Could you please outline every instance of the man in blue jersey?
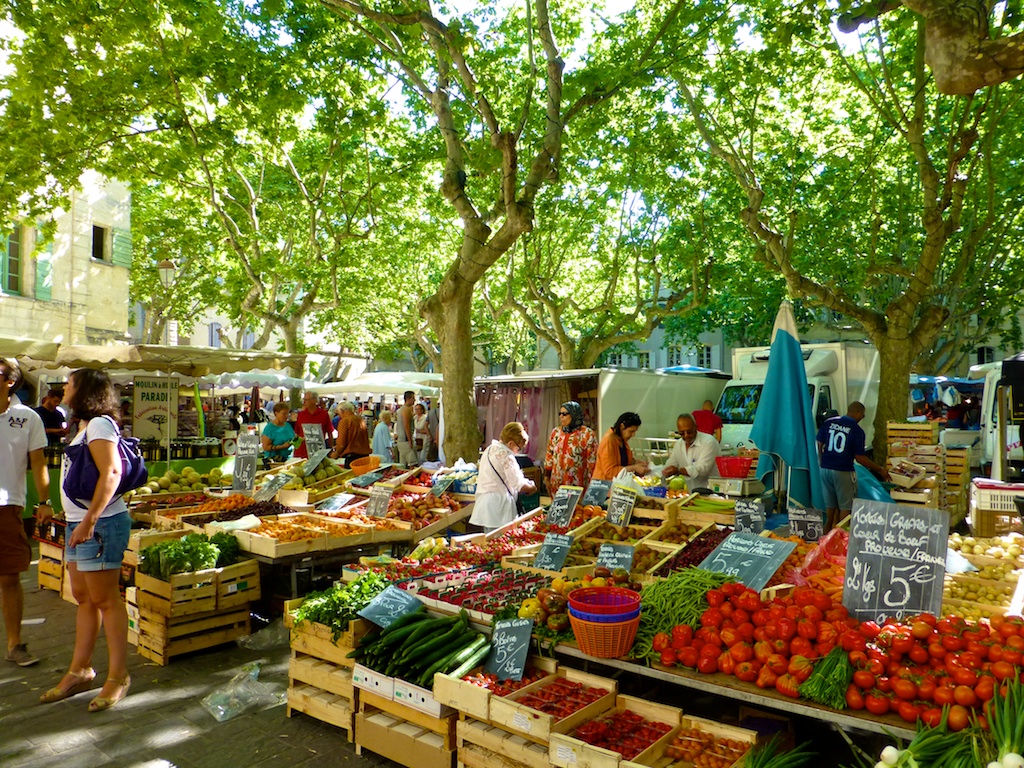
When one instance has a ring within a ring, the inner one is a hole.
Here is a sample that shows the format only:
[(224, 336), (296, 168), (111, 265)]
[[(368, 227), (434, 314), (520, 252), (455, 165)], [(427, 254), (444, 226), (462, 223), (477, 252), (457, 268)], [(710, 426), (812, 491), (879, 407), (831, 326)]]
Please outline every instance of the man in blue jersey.
[(869, 458), (866, 454), (866, 434), (858, 424), (865, 416), (865, 407), (861, 402), (855, 401), (850, 404), (846, 416), (829, 419), (821, 427), (816, 438), (818, 448), (827, 517), (826, 529), (830, 530), (850, 514), (857, 487), (856, 473), (854, 463), (858, 463), (888, 479), (888, 472)]

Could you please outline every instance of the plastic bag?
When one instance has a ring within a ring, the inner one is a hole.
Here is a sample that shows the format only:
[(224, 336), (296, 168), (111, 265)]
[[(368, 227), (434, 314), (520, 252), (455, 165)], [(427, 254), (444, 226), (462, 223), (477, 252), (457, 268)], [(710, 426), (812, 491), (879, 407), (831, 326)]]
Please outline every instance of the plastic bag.
[(621, 469), (613, 480), (613, 484), (635, 489), (640, 496), (644, 496), (644, 489), (642, 485), (638, 483), (634, 474), (626, 469)]
[(236, 642), (239, 646), (249, 650), (254, 650), (258, 651), (289, 647), (290, 643), (290, 633), (283, 623), (283, 619), (277, 618), (263, 629), (253, 634), (239, 638)]
[(224, 722), (252, 708), (268, 708), (284, 704), (286, 700), (286, 692), (280, 684), (262, 683), (258, 681), (260, 666), (265, 660), (258, 660), (244, 665), (225, 687), (208, 695), (201, 700), (202, 705), (218, 722)]

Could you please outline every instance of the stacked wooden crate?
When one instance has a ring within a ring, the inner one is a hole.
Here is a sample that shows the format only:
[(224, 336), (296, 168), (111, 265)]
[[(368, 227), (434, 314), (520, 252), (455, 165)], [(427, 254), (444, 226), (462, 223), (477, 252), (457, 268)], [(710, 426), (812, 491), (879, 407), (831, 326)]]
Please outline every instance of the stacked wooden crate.
[(64, 566), (64, 548), (52, 542), (39, 540), (39, 556), (37, 572), (37, 584), (40, 589), (52, 590), (61, 593), (62, 591)]
[(971, 478), (970, 463), (970, 448), (966, 447), (956, 448), (946, 448), (946, 484), (947, 504), (951, 519), (951, 526), (966, 518), (968, 506), (968, 490)]
[(910, 488), (897, 487), (891, 490), (890, 495), (896, 503), (940, 509), (947, 509), (946, 486), (945, 446), (939, 445), (939, 426), (937, 422), (915, 422), (911, 423), (889, 422), (887, 428), (888, 458), (890, 466), (905, 460), (924, 470), (925, 477)]

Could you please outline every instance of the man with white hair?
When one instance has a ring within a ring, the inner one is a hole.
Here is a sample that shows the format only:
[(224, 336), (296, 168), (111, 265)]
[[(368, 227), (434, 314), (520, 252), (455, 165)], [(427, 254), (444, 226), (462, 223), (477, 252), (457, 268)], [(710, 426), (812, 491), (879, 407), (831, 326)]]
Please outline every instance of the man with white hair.
[(348, 464), (357, 459), (366, 457), (370, 455), (369, 439), (364, 420), (355, 414), (355, 405), (348, 401), (344, 401), (339, 405), (340, 417), (337, 427), (337, 437), (332, 455), (342, 458)]

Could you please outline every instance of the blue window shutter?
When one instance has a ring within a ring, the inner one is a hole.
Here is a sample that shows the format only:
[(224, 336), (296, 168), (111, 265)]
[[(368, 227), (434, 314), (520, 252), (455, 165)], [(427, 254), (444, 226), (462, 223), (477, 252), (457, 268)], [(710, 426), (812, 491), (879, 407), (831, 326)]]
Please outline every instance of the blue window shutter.
[(46, 245), (37, 249), (35, 256), (35, 299), (43, 301), (52, 301), (52, 278), (53, 244), (51, 239)]
[(132, 265), (132, 249), (131, 234), (128, 229), (114, 228), (113, 233), (112, 258), (112, 263), (117, 266), (125, 267), (130, 269)]

